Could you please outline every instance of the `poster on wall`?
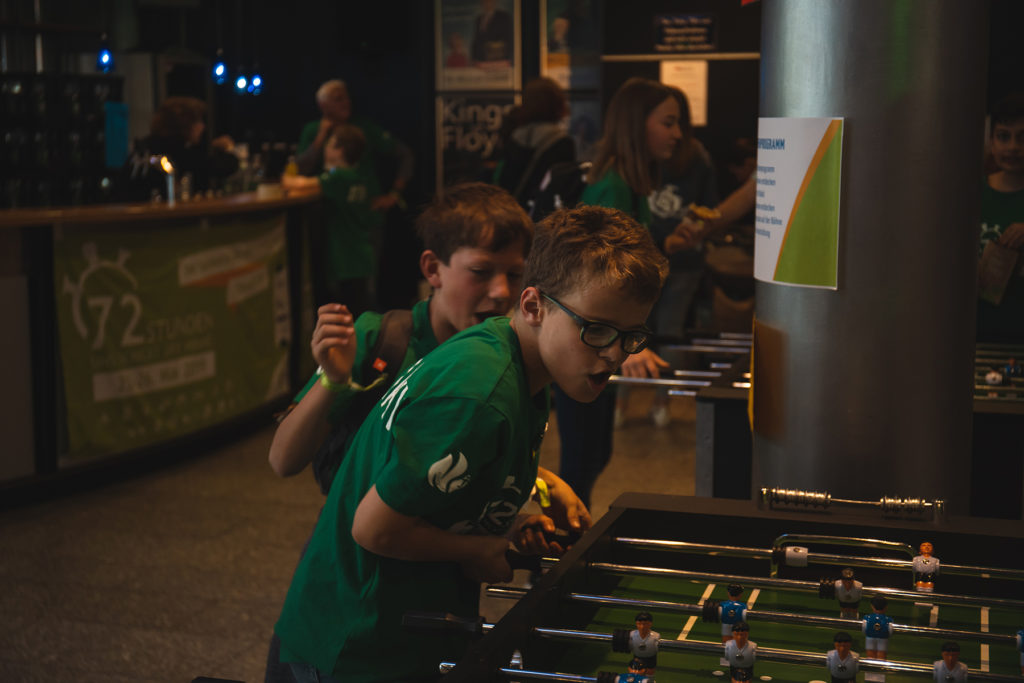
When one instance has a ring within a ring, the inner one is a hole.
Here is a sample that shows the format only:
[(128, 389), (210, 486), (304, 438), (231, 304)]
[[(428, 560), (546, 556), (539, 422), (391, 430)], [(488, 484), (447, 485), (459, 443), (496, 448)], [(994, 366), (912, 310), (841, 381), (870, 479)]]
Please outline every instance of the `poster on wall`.
[(54, 276), (60, 357), (63, 373), (68, 445), (62, 464), (119, 453), (185, 435), (252, 410), (288, 393), (288, 359), (291, 337), (284, 213), (252, 217), (230, 216), (184, 222), (161, 228), (132, 229), (122, 225), (101, 225), (55, 231)]
[(436, 88), (441, 91), (462, 90), (476, 91), (491, 90), (514, 90), (519, 87), (521, 58), (520, 51), (520, 10), (518, 0), (435, 0), (435, 22)]
[(677, 59), (660, 61), (660, 81), (664, 84), (678, 88), (686, 95), (690, 110), (691, 124), (695, 127), (707, 126), (708, 60)]
[(587, 89), (596, 90), (600, 85), (600, 61), (602, 0), (540, 0), (541, 48), (541, 74), (553, 79), (566, 89), (573, 90)]
[(489, 96), (483, 95), (465, 96), (454, 94), (438, 95), (435, 100), (437, 129), (436, 159), (437, 191), (452, 184), (469, 181), (491, 182), (497, 161), (496, 154), (499, 146), (502, 123), (516, 101), (511, 94)]
[(754, 275), (758, 280), (789, 285), (837, 289), (842, 148), (844, 119), (840, 118), (760, 118), (758, 124), (755, 220), (755, 254)]

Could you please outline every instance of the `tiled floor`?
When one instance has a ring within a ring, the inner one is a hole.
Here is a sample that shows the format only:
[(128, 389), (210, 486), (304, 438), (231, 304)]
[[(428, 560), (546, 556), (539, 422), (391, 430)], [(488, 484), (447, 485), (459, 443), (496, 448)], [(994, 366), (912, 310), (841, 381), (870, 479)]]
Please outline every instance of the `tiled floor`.
[[(0, 682), (187, 682), (200, 675), (253, 682), (262, 681), (268, 640), (300, 550), (314, 523), (322, 498), (308, 473), (285, 481), (275, 477), (265, 462), (273, 427), (268, 426), (227, 447), (154, 472), (77, 495), (0, 512)], [(693, 493), (694, 400), (672, 399), (673, 423), (656, 430), (646, 416), (651, 394), (637, 390), (631, 399), (627, 422), (616, 432), (615, 455), (593, 491), (593, 513), (599, 517), (620, 492), (640, 490), (680, 494)], [(552, 427), (542, 449), (542, 463), (557, 472), (558, 432)], [(485, 618), (499, 617), (504, 606), (489, 601), (484, 607)]]

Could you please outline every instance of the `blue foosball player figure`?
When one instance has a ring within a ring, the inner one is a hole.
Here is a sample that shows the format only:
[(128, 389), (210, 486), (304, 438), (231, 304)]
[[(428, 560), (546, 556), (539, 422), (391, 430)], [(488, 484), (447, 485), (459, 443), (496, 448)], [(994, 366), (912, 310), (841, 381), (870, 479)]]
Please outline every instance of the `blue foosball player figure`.
[(865, 636), (865, 653), (868, 658), (886, 660), (887, 655), (888, 642), (893, 630), (893, 620), (884, 613), (887, 607), (887, 599), (883, 596), (875, 596), (871, 601), (873, 613), (865, 616), (863, 623), (863, 632)]
[(960, 647), (956, 642), (948, 641), (942, 645), (942, 659), (934, 662), (934, 683), (968, 683), (968, 668), (964, 663), (959, 661)]
[(733, 626), (746, 618), (747, 603), (738, 600), (744, 590), (742, 586), (736, 583), (727, 585), (727, 592), (731, 598), (719, 604), (719, 616), (721, 624), (721, 628), (722, 644), (726, 643), (733, 639)]

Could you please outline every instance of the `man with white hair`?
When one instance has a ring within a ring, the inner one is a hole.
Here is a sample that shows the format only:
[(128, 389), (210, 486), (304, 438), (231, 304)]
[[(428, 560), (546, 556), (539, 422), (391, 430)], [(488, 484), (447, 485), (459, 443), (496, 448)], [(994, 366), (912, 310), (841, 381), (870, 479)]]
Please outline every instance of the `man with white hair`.
[(392, 137), (390, 133), (368, 119), (353, 115), (351, 99), (345, 81), (333, 79), (323, 83), (317, 91), (316, 100), (322, 114), (321, 119), (305, 124), (299, 139), (296, 160), (301, 176), (318, 176), (323, 170), (323, 148), (334, 127), (340, 124), (349, 123), (361, 129), (366, 137), (368, 145), (367, 152), (360, 163), (374, 173), (378, 173), (377, 160), (382, 157), (393, 157), (395, 161), (395, 176), (390, 186), (389, 192), (374, 199), (373, 208), (386, 211), (401, 201), (402, 193), (413, 171), (413, 156), (409, 147)]

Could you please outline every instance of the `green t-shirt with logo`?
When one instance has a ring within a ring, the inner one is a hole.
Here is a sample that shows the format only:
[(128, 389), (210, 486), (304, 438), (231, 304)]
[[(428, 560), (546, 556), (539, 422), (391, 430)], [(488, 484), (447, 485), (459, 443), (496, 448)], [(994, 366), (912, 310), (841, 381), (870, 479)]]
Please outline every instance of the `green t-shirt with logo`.
[[(1002, 297), (1000, 304), (996, 305), (981, 298), (977, 299), (977, 341), (1020, 343), (1024, 342), (1024, 257), (1018, 256), (1016, 266)], [(992, 189), (987, 180), (983, 181), (981, 227), (978, 256), (980, 257), (987, 243), (998, 239), (1010, 224), (1024, 221), (1024, 190), (1015, 192), (1002, 192)]]
[(581, 196), (581, 202), (586, 205), (599, 206), (621, 210), (629, 215), (643, 225), (649, 227), (652, 222), (652, 215), (647, 198), (637, 195), (614, 168), (609, 168), (597, 182), (586, 186)]
[(531, 397), (518, 339), (507, 318), (493, 318), (458, 334), (405, 371), (371, 413), (355, 437), (336, 477), (308, 548), (295, 573), (276, 630), (282, 642), (282, 661), (303, 661), (348, 682), (436, 676), (439, 661), (458, 658), (468, 643), (464, 637), (405, 633), (400, 624), (406, 611), (441, 612), (470, 617), (478, 616), (479, 584), (466, 578), (457, 563), (400, 561), (371, 554), (353, 541), (350, 530), (357, 506), (373, 484), (384, 502), (402, 514), (421, 518), (442, 529), (465, 534), (506, 534), (535, 484), (540, 442), (548, 421), (548, 390)]
[(381, 194), (376, 176), (361, 167), (338, 168), (322, 173), (319, 179), (325, 210), (327, 279), (333, 282), (370, 276), (374, 271), (376, 259), (373, 247), (373, 233), (379, 229), (383, 222), (383, 214), (371, 208), (372, 199)]

